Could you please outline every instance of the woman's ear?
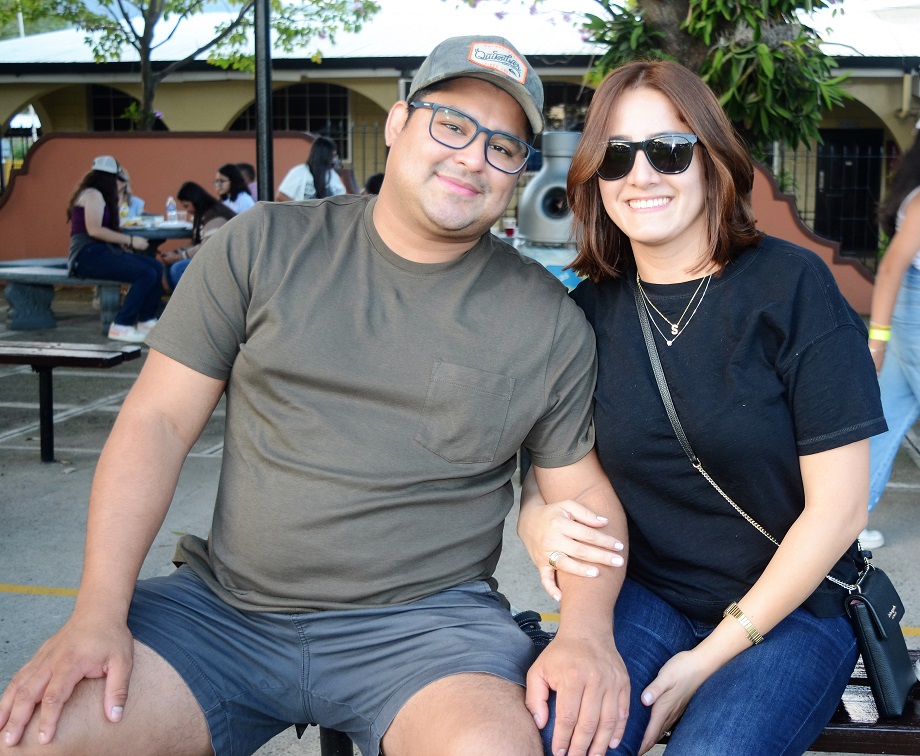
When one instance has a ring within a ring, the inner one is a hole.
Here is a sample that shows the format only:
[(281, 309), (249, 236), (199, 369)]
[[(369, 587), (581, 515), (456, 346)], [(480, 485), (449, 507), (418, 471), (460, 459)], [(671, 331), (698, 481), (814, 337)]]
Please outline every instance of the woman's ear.
[(385, 126), (385, 142), (388, 147), (392, 146), (396, 138), (406, 125), (410, 111), (408, 104), (404, 101), (400, 101), (393, 105), (389, 112)]

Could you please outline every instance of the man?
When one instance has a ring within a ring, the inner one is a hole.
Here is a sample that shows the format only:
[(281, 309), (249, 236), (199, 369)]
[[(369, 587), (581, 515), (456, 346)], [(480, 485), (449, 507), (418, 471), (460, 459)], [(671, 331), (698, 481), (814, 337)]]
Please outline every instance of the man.
[[(529, 153), (528, 139), (542, 128), (542, 86), (527, 62), (504, 38), (447, 39), (425, 60), (413, 82), (410, 101), (394, 105), (386, 123), (387, 178), (379, 195), (261, 206), (223, 227), (196, 256), (148, 343), (152, 350), (101, 455), (91, 499), (83, 580), (73, 615), (12, 681), (0, 703), (3, 740), (45, 753), (104, 753), (249, 753), (293, 723), (315, 722), (347, 732), (366, 754), (538, 754), (550, 689), (558, 691), (554, 752), (602, 753), (625, 724), (628, 682), (610, 633), (613, 599), (623, 573), (611, 567), (595, 579), (559, 575), (564, 594), (559, 635), (528, 672), (528, 710), (522, 688), (534, 651), (495, 592), (491, 575), (500, 554), (502, 523), (511, 506), (516, 449), (528, 446), (542, 492), (551, 501), (577, 498), (610, 518), (610, 532), (625, 533), (622, 511), (594, 456), (591, 406), (595, 369), (593, 332), (556, 279), (487, 232), (506, 208)], [(179, 541), (183, 567), (168, 577), (136, 582), (140, 565), (169, 505), (183, 460), (223, 392), (228, 397), (224, 457), (212, 529), (208, 541), (188, 536)]]

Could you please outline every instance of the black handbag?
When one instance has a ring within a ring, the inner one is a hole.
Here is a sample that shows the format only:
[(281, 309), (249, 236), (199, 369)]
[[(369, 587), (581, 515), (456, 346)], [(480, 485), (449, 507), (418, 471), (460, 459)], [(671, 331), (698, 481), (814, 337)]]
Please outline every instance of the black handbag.
[[(846, 589), (845, 609), (852, 622), (860, 652), (879, 715), (883, 717), (897, 717), (902, 715), (910, 690), (917, 679), (899, 623), (904, 614), (903, 604), (888, 576), (870, 563), (866, 552), (860, 552), (863, 560), (857, 582), (850, 585), (827, 574), (826, 579)], [(653, 371), (666, 412), (679, 442), (691, 463), (723, 498), (750, 524), (778, 547), (779, 542), (729, 497), (708, 474), (695, 454), (681, 425), (667, 384), (643, 299), (637, 285), (633, 289), (640, 323)]]
[(869, 683), (880, 717), (897, 717), (902, 715), (910, 690), (917, 680), (899, 623), (904, 614), (903, 604), (888, 576), (881, 570), (867, 562), (858, 582), (858, 590), (848, 595), (845, 601), (846, 611), (852, 621)]

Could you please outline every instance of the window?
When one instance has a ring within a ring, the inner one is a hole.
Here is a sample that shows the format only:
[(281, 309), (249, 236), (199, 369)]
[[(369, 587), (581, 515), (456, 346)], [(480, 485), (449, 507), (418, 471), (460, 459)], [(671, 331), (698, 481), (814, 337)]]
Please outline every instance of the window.
[[(119, 90), (101, 85), (89, 85), (89, 99), (88, 118), (90, 131), (98, 132), (125, 131), (132, 130), (132, 121), (123, 115), (132, 106), (140, 110), (140, 102), (133, 97)], [(169, 131), (161, 119), (156, 119), (153, 130), (158, 131)]]
[[(273, 130), (278, 131), (305, 131), (332, 139), (336, 144), (340, 158), (344, 160), (350, 159), (348, 151), (349, 90), (335, 84), (317, 83), (305, 83), (290, 86), (273, 93), (272, 102)], [(230, 125), (230, 131), (255, 130), (257, 121), (254, 103)]]

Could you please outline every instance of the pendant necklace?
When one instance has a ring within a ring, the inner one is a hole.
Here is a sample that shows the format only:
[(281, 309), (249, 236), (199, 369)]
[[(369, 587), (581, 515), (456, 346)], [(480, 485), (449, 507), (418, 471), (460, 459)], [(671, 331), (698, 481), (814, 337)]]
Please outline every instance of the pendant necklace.
[[(636, 282), (642, 295), (645, 308), (653, 325), (665, 341), (669, 348), (683, 332), (692, 319), (707, 293), (712, 276), (711, 274), (702, 279), (676, 322), (671, 322), (651, 300), (642, 285), (637, 271)], [(649, 305), (670, 327), (670, 340), (658, 325), (650, 310)], [(696, 305), (685, 322), (681, 326), (681, 322), (687, 314), (695, 299)]]

